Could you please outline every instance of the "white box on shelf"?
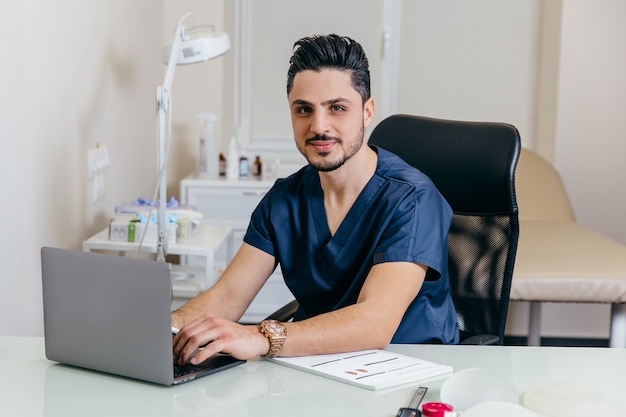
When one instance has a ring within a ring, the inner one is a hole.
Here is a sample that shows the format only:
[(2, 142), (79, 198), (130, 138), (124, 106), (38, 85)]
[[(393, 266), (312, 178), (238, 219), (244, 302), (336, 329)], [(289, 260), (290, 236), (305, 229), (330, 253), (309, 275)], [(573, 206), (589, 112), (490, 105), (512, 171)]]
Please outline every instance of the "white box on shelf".
[[(109, 224), (109, 240), (117, 242), (139, 242), (142, 237), (147, 224), (148, 225), (144, 240), (145, 243), (157, 243), (158, 228), (156, 223), (142, 223), (138, 221), (135, 215), (123, 215), (114, 217)], [(177, 240), (177, 224), (171, 223), (166, 223), (166, 238), (169, 245), (176, 244)]]
[[(145, 233), (144, 242), (149, 243), (156, 243), (158, 234), (158, 225), (154, 223), (145, 223), (135, 222), (135, 242), (140, 242), (147, 225), (147, 230)], [(166, 226), (165, 237), (169, 245), (173, 245), (177, 243), (177, 224), (173, 223), (167, 223)]]

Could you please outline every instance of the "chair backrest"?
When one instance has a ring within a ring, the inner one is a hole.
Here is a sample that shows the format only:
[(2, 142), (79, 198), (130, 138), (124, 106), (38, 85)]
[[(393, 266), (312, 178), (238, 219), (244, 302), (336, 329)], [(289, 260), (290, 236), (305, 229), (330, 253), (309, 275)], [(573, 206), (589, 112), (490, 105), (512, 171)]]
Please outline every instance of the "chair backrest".
[(553, 220), (571, 222), (575, 222), (574, 211), (560, 175), (551, 163), (532, 150), (522, 148), (516, 171), (516, 192), (519, 208), (519, 220)]
[(514, 174), (521, 147), (519, 133), (514, 126), (501, 123), (469, 122), (445, 120), (405, 115), (394, 115), (383, 120), (371, 133), (369, 143), (391, 151), (429, 176), (452, 207), (454, 214), (448, 240), (450, 286), (457, 313), (462, 340), (474, 335), (489, 334), (499, 337), (499, 344), (503, 343), (513, 269), (519, 234), (518, 210), (515, 195)]

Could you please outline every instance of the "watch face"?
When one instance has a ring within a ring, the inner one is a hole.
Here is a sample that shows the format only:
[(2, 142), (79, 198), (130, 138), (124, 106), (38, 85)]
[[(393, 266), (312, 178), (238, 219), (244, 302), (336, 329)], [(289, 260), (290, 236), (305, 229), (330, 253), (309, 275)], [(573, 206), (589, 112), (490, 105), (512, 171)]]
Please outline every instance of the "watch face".
[(284, 326), (280, 323), (276, 321), (269, 321), (264, 323), (264, 327), (267, 332), (273, 336), (285, 336), (286, 334), (286, 330)]

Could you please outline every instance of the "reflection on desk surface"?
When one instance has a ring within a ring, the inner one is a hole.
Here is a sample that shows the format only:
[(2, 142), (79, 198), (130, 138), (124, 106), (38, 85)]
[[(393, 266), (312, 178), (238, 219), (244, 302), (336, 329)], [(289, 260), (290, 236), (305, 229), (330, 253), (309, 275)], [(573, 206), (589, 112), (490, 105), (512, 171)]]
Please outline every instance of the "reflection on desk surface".
[[(252, 361), (249, 366), (241, 366), (195, 381), (175, 387), (161, 387), (153, 384), (95, 372), (60, 364), (53, 364), (45, 370), (44, 401), (44, 416), (85, 416), (85, 410), (91, 410), (88, 415), (99, 416), (129, 415), (138, 416), (248, 416), (307, 416), (358, 415), (368, 416), (368, 409), (376, 406), (377, 396), (366, 390), (312, 375), (305, 375), (300, 371), (262, 361)], [(387, 391), (382, 396), (394, 395), (394, 391)], [(401, 402), (405, 399), (401, 395), (397, 401)]]
[[(322, 417), (345, 416), (374, 417), (395, 416), (399, 407), (407, 405), (418, 384), (429, 388), (424, 402), (439, 401), (441, 387), (448, 377), (429, 380), (415, 384), (377, 391), (372, 391), (262, 360), (252, 360), (240, 366), (177, 387), (166, 387), (53, 363), (45, 359), (43, 337), (0, 337), (0, 366), (4, 377), (0, 383), (0, 416), (61, 416), (65, 417), (80, 416), (149, 416), (153, 417), (170, 416), (192, 417), (197, 416), (277, 417), (310, 416)], [(601, 394), (607, 402), (626, 410), (626, 353), (625, 349), (474, 346), (395, 345), (388, 348), (392, 351), (455, 367), (455, 372), (476, 367), (497, 371), (510, 380), (522, 398), (530, 389), (546, 381), (568, 381), (589, 386)]]

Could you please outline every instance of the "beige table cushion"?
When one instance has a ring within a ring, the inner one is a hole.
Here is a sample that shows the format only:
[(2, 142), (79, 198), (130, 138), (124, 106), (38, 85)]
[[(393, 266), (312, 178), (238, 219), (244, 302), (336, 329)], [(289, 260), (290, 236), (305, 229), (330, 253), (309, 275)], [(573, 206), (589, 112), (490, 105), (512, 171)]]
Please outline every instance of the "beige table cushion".
[(521, 152), (516, 170), (515, 179), (516, 195), (519, 208), (519, 220), (540, 220), (575, 221), (574, 212), (560, 175), (550, 163), (533, 151), (523, 148)]
[(626, 246), (591, 229), (573, 222), (553, 220), (520, 220), (520, 234), (510, 296), (511, 300), (530, 301), (607, 303), (626, 302)]

